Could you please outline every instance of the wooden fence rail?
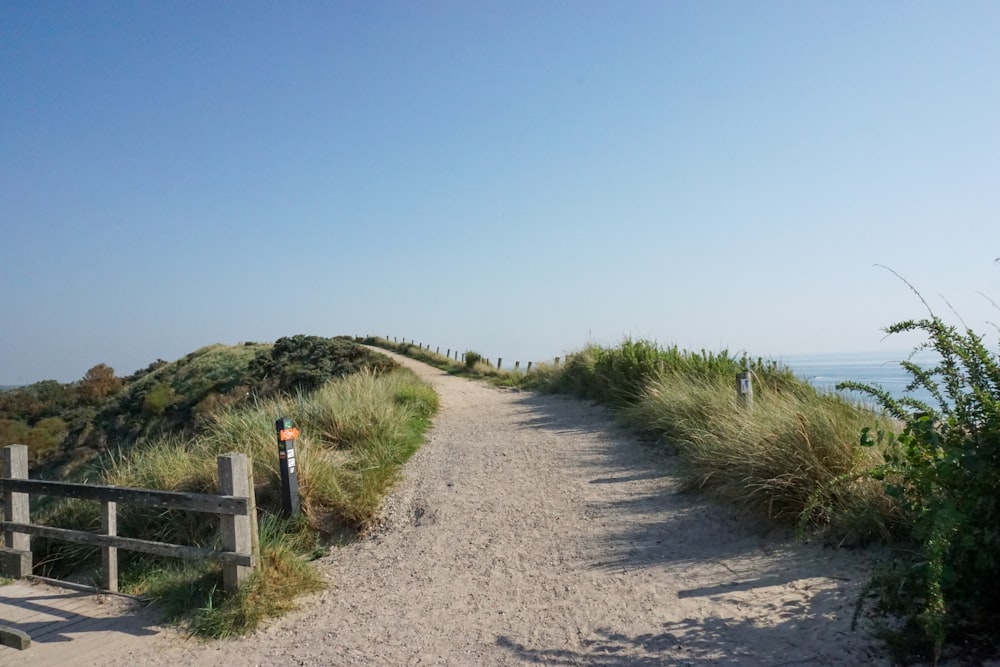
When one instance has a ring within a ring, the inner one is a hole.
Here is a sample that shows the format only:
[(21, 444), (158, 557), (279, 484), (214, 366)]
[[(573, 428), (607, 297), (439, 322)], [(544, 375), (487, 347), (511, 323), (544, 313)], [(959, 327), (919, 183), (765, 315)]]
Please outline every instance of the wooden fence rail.
[[(11, 445), (3, 448), (3, 467), (0, 487), (5, 515), (0, 525), (5, 540), (0, 550), (0, 573), (13, 577), (23, 577), (32, 573), (30, 537), (35, 536), (102, 547), (102, 588), (111, 591), (118, 591), (117, 548), (155, 555), (181, 558), (214, 560), (223, 563), (223, 582), (225, 590), (234, 592), (259, 564), (254, 487), (251, 468), (245, 454), (237, 453), (223, 455), (218, 457), (219, 495), (90, 485), (28, 479), (27, 446)], [(210, 549), (117, 536), (117, 503), (218, 514), (221, 520), (221, 550)], [(29, 494), (75, 498), (102, 502), (102, 533), (48, 527), (30, 523)]]

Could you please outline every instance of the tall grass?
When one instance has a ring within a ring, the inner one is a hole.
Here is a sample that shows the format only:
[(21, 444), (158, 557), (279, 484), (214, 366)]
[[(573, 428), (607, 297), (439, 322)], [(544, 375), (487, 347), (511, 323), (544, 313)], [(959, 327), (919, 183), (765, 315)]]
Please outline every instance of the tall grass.
[(783, 391), (758, 387), (750, 410), (738, 400), (732, 377), (702, 377), (672, 371), (651, 381), (638, 399), (623, 412), (629, 420), (673, 445), (679, 455), (689, 487), (704, 489), (739, 507), (769, 519), (821, 529), (841, 541), (856, 543), (889, 536), (896, 510), (877, 482), (863, 474), (882, 460), (878, 451), (858, 447), (858, 433), (863, 427), (879, 421), (888, 428), (888, 421), (835, 395), (822, 395), (807, 390)]
[(618, 347), (587, 346), (581, 351), (569, 356), (564, 367), (549, 372), (548, 387), (552, 390), (610, 403), (617, 407), (624, 407), (638, 400), (651, 380), (663, 376), (686, 377), (707, 380), (714, 379), (735, 382), (736, 372), (747, 370), (752, 372), (758, 385), (775, 389), (796, 392), (807, 392), (811, 389), (789, 370), (771, 361), (751, 358), (746, 355), (736, 356), (727, 351), (713, 352), (703, 350), (699, 352), (682, 350), (675, 346), (663, 348), (650, 341), (626, 339)]
[[(232, 451), (246, 453), (252, 461), (260, 520), (263, 566), (238, 595), (226, 597), (217, 591), (218, 569), (210, 565), (172, 562), (129, 554), (124, 555), (122, 589), (168, 602), (175, 598), (200, 607), (193, 625), (197, 631), (215, 636), (243, 633), (265, 617), (285, 611), (296, 595), (315, 589), (320, 583), (305, 565), (324, 536), (364, 530), (375, 517), (382, 498), (398, 476), (400, 467), (418, 447), (430, 417), (437, 409), (437, 395), (410, 371), (401, 368), (387, 373), (363, 371), (332, 381), (312, 393), (229, 407), (213, 414), (201, 435), (190, 439), (161, 438), (105, 458), (101, 484), (212, 493), (217, 485), (217, 456)], [(119, 511), (119, 531), (121, 535), (174, 543), (218, 546), (218, 521), (196, 513), (150, 510), (125, 504)], [(279, 416), (291, 417), (301, 429), (296, 449), (303, 518), (282, 520), (279, 471), (274, 420)], [(93, 526), (97, 511), (88, 504), (72, 502), (51, 505), (46, 521), (56, 525)]]
[[(859, 447), (859, 429), (875, 423), (890, 430), (893, 422), (837, 396), (820, 394), (790, 370), (772, 361), (724, 352), (686, 351), (674, 346), (663, 348), (649, 341), (627, 339), (617, 347), (589, 346), (570, 356), (562, 369), (546, 369), (544, 388), (609, 403), (628, 422), (670, 446), (679, 454), (688, 487), (706, 490), (748, 512), (824, 534), (838, 542), (863, 542), (889, 534), (898, 518), (895, 503), (864, 472), (880, 461), (881, 452)], [(750, 411), (736, 397), (736, 375), (750, 370), (754, 388), (754, 405)]]
[(209, 637), (228, 637), (244, 634), (259, 626), (262, 621), (294, 609), (296, 597), (323, 589), (323, 581), (319, 572), (309, 564), (309, 555), (319, 553), (319, 545), (313, 533), (271, 514), (263, 514), (259, 530), (263, 567), (255, 571), (244, 585), (234, 594), (224, 594), (219, 586), (217, 568), (206, 562), (189, 562), (145, 557), (133, 558), (121, 578), (123, 588), (156, 600), (160, 611), (170, 621), (188, 621), (194, 633)]

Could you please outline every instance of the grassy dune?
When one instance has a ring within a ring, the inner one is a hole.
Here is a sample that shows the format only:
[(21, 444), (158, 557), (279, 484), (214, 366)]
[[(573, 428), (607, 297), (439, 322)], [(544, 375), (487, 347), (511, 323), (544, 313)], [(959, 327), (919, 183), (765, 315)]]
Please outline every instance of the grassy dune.
[[(213, 406), (198, 413), (197, 424), (175, 431), (163, 429), (128, 446), (106, 450), (89, 469), (88, 479), (95, 484), (212, 493), (217, 487), (217, 455), (236, 451), (247, 454), (253, 463), (263, 565), (235, 596), (221, 593), (219, 566), (121, 552), (121, 587), (126, 592), (156, 600), (171, 618), (189, 620), (196, 632), (209, 636), (228, 636), (251, 631), (262, 620), (291, 609), (297, 596), (321, 587), (321, 580), (308, 561), (324, 552), (326, 545), (364, 531), (375, 517), (381, 499), (398, 477), (400, 467), (419, 446), (438, 401), (435, 392), (412, 373), (383, 357), (368, 364), (368, 352), (356, 353), (339, 343), (334, 347), (362, 364), (350, 364), (351, 373), (341, 374), (337, 362), (322, 370), (323, 358), (303, 367), (296, 355), (271, 354), (270, 348), (255, 346), (252, 351), (238, 348), (229, 356), (223, 348), (199, 351), (189, 360), (204, 365), (208, 357), (218, 357), (229, 370), (215, 370), (226, 377), (243, 376), (232, 372), (267, 354), (269, 382), (280, 373), (315, 384), (289, 392), (278, 389), (263, 397), (254, 392), (212, 402)], [(218, 520), (210, 515), (119, 506), (118, 529), (122, 536), (218, 548)], [(274, 422), (277, 415), (292, 418), (301, 431), (296, 448), (302, 512), (296, 519), (281, 516), (280, 478)], [(33, 517), (38, 524), (95, 530), (100, 526), (96, 503), (55, 499), (41, 504)], [(95, 550), (59, 542), (36, 541), (44, 572), (61, 576), (95, 567), (99, 560)], [(140, 387), (162, 385), (166, 378), (195, 377), (164, 366), (152, 370)], [(198, 391), (177, 396), (206, 396), (204, 387), (219, 387), (218, 380), (201, 378)], [(291, 346), (297, 350), (328, 347), (326, 342), (304, 339)], [(131, 402), (143, 394), (134, 389), (125, 396)]]

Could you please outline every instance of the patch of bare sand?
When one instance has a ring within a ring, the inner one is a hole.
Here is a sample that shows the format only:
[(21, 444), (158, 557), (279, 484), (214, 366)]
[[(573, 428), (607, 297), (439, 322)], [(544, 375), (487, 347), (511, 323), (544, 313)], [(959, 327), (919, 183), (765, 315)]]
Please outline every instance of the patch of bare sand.
[(675, 460), (616, 427), (601, 408), (570, 398), (504, 390), (457, 378), (399, 356), (434, 386), (441, 396), (441, 409), (424, 445), (406, 466), (404, 476), (385, 503), (382, 525), (368, 538), (333, 551), (317, 563), (331, 582), (329, 590), (302, 600), (302, 608), (244, 639), (206, 643), (174, 634), (146, 640), (108, 660), (109, 665), (518, 665), (849, 665), (885, 663), (866, 635), (849, 629), (854, 599), (866, 576), (866, 555), (793, 543), (786, 534), (763, 536), (697, 495), (680, 493)]

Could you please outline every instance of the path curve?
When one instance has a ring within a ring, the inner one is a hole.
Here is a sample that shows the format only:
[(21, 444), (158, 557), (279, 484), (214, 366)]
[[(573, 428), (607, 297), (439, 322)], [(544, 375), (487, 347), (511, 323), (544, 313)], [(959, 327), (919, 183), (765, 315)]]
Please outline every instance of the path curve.
[(107, 665), (189, 665), (193, 666), (318, 665), (837, 665), (878, 664), (879, 652), (864, 634), (848, 629), (855, 595), (865, 578), (864, 555), (793, 543), (784, 536), (763, 537), (700, 496), (681, 493), (675, 460), (614, 425), (604, 409), (575, 399), (502, 389), (450, 376), (419, 362), (393, 355), (433, 385), (442, 401), (427, 441), (404, 468), (404, 477), (385, 502), (383, 523), (369, 538), (333, 551), (317, 563), (331, 583), (328, 590), (302, 600), (301, 609), (240, 640), (204, 642), (168, 632), (108, 657)]

